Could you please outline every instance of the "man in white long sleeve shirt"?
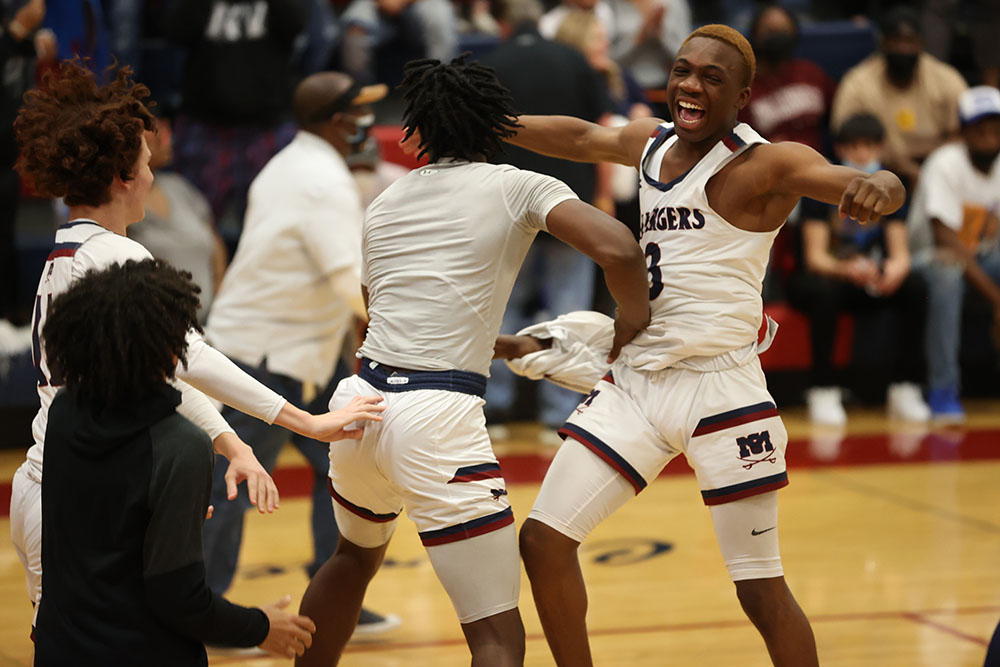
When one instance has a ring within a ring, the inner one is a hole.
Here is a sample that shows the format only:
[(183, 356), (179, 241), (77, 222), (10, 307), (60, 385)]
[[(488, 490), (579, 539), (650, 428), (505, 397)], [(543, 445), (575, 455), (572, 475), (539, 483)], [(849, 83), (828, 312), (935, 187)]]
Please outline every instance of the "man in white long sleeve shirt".
[[(206, 335), (212, 343), (262, 383), (303, 406), (303, 388), (309, 383), (321, 389), (330, 383), (342, 346), (355, 317), (367, 319), (360, 288), (362, 207), (358, 189), (344, 158), (362, 147), (373, 118), (369, 105), (386, 95), (385, 85), (360, 87), (347, 74), (328, 72), (311, 75), (298, 85), (293, 96), (293, 112), (300, 129), (292, 142), (272, 158), (251, 185), (240, 244), (210, 312)], [(216, 509), (212, 520), (204, 525), (208, 586), (219, 595), (229, 588), (235, 574), (242, 533), (244, 512), (249, 506), (244, 493), (236, 503), (219, 503), (225, 495), (226, 462), (220, 459), (216, 466), (212, 501)], [(307, 569), (311, 575), (332, 555), (339, 538), (326, 482), (329, 468), (329, 443), (297, 438), (292, 441), (314, 468), (313, 513), (314, 561)], [(243, 440), (250, 442), (264, 467), (272, 471), (280, 450), (290, 437), (288, 431), (226, 409), (223, 414)], [(358, 626), (364, 631), (374, 631), (398, 624), (367, 611)], [(308, 408), (324, 411), (330, 393), (321, 391)]]

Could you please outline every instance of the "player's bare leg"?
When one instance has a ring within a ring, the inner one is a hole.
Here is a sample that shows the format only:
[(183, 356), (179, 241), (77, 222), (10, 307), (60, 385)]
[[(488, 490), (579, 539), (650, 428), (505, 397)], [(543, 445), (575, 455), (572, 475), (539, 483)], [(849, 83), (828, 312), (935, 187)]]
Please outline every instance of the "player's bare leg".
[(738, 599), (747, 615), (764, 639), (773, 664), (777, 667), (806, 667), (819, 666), (815, 640), (809, 621), (791, 593), (783, 577), (735, 581)]
[(329, 667), (337, 663), (357, 624), (366, 590), (369, 583), (382, 563), (388, 544), (375, 548), (365, 548), (355, 545), (341, 536), (335, 553), (313, 576), (301, 602), (300, 613), (312, 618), (317, 628), (311, 648), (294, 662), (299, 667)]
[(524, 628), (518, 609), (515, 608), (480, 620), (461, 625), (472, 655), (471, 667), (517, 667), (524, 664), (525, 646)]
[(545, 636), (557, 664), (566, 667), (586, 667), (592, 664), (586, 625), (587, 595), (578, 555), (579, 543), (541, 522), (528, 518), (522, 527), (520, 534), (520, 550), (531, 585), (532, 592)]

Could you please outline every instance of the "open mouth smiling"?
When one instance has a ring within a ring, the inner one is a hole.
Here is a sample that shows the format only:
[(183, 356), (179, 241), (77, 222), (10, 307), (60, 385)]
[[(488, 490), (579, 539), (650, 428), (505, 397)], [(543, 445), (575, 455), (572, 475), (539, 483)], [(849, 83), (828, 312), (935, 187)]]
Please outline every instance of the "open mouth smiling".
[(704, 107), (694, 102), (686, 100), (677, 100), (676, 122), (686, 129), (694, 129), (700, 125), (706, 115), (706, 111)]

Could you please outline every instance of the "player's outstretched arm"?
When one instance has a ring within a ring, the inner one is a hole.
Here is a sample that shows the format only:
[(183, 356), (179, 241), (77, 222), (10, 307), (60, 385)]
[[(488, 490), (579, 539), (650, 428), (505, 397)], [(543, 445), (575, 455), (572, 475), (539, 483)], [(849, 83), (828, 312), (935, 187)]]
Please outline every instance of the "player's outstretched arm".
[(649, 289), (645, 257), (629, 230), (619, 221), (589, 205), (574, 199), (564, 201), (552, 208), (546, 219), (548, 231), (554, 236), (590, 257), (603, 269), (606, 283), (618, 306), (615, 319), (615, 335), (608, 362), (615, 360), (622, 347), (647, 326), (650, 320)]
[[(618, 127), (607, 127), (569, 116), (545, 116), (523, 115), (517, 118), (522, 126), (508, 142), (534, 152), (558, 158), (581, 162), (611, 162), (637, 167), (647, 140), (661, 120), (653, 118), (643, 118)], [(410, 136), (399, 143), (405, 154), (416, 156), (420, 151), (421, 135), (417, 129)]]
[(493, 358), (507, 360), (520, 358), (532, 353), (552, 348), (552, 339), (543, 339), (528, 335), (513, 335), (501, 334), (496, 339)]
[(841, 217), (851, 217), (862, 223), (878, 221), (882, 216), (896, 211), (904, 204), (906, 195), (905, 189), (899, 178), (892, 173), (884, 170), (869, 174), (853, 168), (831, 164), (817, 152), (808, 146), (792, 142), (784, 142), (776, 144), (765, 145), (755, 149), (760, 153), (762, 170), (771, 185), (770, 194), (784, 194), (796, 197), (807, 197), (831, 204), (837, 204)]
[(363, 434), (363, 423), (360, 428), (350, 429), (345, 428), (354, 422), (376, 421), (382, 421), (381, 413), (385, 410), (382, 397), (378, 396), (356, 396), (345, 407), (338, 410), (334, 410), (322, 415), (308, 415), (314, 419), (314, 429), (320, 434), (312, 438), (325, 442), (329, 442), (345, 439), (359, 439)]
[(662, 121), (654, 118), (643, 118), (618, 127), (607, 127), (569, 116), (555, 116), (521, 115), (517, 121), (522, 125), (508, 142), (534, 152), (554, 157), (581, 162), (610, 162), (637, 167), (646, 142), (651, 134)]

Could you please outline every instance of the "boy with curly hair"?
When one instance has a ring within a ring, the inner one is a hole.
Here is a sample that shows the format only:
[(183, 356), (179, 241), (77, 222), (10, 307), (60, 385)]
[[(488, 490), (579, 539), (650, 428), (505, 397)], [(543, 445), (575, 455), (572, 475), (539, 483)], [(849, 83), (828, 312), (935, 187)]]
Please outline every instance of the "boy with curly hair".
[[(35, 298), (32, 321), (33, 354), (41, 406), (32, 426), (34, 443), (14, 478), (11, 501), (11, 538), (26, 570), (26, 580), (33, 605), (41, 598), (41, 490), (43, 451), (49, 408), (58, 388), (39, 340), (52, 301), (86, 273), (120, 261), (153, 259), (144, 247), (126, 237), (126, 228), (144, 217), (143, 205), (153, 179), (149, 166), (150, 152), (142, 133), (153, 128), (153, 119), (143, 101), (150, 93), (146, 86), (132, 82), (130, 68), (120, 68), (106, 85), (98, 85), (95, 75), (75, 61), (66, 61), (48, 78), (44, 88), (27, 93), (14, 127), (21, 154), (18, 170), (47, 195), (63, 197), (70, 209), (70, 221), (57, 230), (53, 249), (44, 267)], [(344, 430), (347, 423), (377, 418), (378, 399), (364, 397), (341, 411), (315, 416), (304, 412), (243, 372), (192, 329), (187, 334), (188, 364), (177, 369), (176, 385), (184, 397), (177, 410), (213, 438), (215, 450), (230, 460), (227, 481), (229, 500), (237, 496), (237, 484), (246, 479), (251, 501), (262, 511), (273, 511), (278, 501), (276, 486), (246, 443), (241, 441), (201, 391), (235, 408), (308, 437), (329, 441), (361, 435), (359, 430)]]
[(314, 626), (310, 619), (281, 611), (289, 599), (258, 609), (238, 606), (211, 592), (205, 581), (201, 532), (211, 489), (213, 454), (209, 436), (175, 411), (182, 395), (166, 382), (188, 359), (187, 332), (200, 329), (197, 322), (198, 290), (187, 274), (157, 260), (131, 261), (88, 272), (54, 300), (42, 334), (49, 368), (65, 387), (51, 402), (44, 457), (46, 475), (42, 487), (45, 601), (38, 609), (35, 665), (93, 664), (206, 665), (204, 642), (243, 647), (257, 646), (278, 656), (288, 657), (309, 647)]

